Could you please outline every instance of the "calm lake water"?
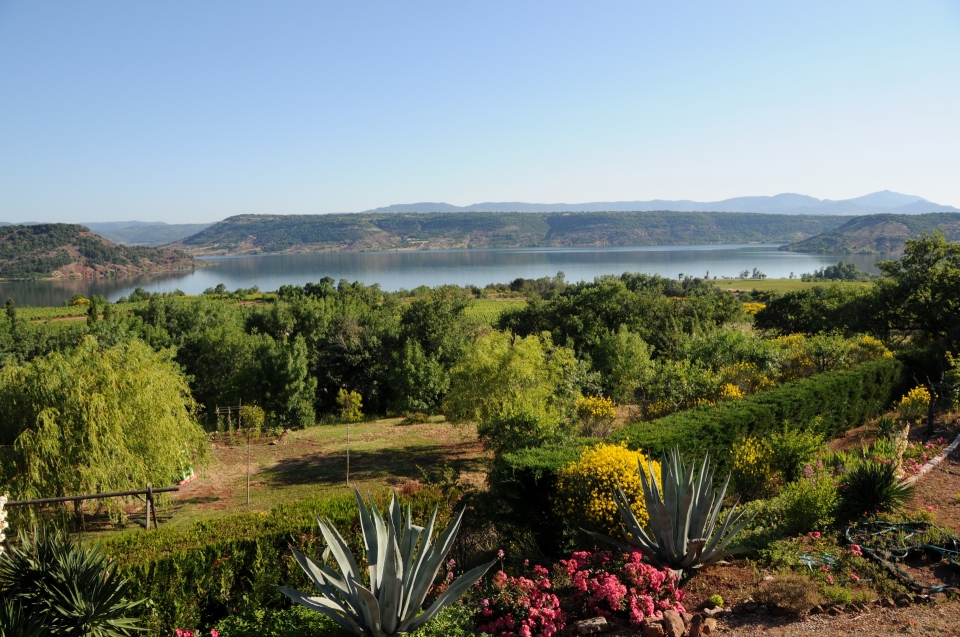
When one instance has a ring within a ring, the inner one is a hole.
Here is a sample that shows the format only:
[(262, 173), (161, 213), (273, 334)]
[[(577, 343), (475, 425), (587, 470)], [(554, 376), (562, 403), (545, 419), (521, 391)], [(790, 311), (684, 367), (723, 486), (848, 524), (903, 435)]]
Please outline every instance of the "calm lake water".
[(75, 294), (100, 295), (111, 301), (128, 294), (138, 286), (153, 292), (179, 290), (196, 295), (223, 282), (229, 290), (257, 286), (264, 291), (274, 291), (282, 285), (315, 282), (325, 276), (370, 284), (379, 283), (383, 289), (391, 291), (444, 284), (479, 285), (508, 282), (518, 277), (537, 278), (564, 272), (568, 281), (590, 280), (599, 275), (638, 272), (674, 277), (681, 275), (736, 278), (741, 271), (757, 268), (771, 278), (797, 276), (843, 260), (854, 263), (863, 270), (876, 274), (875, 261), (887, 258), (874, 255), (815, 255), (777, 251), (777, 245), (738, 245), (658, 246), (604, 248), (551, 248), (300, 254), (208, 258), (211, 267), (191, 271), (124, 279), (14, 282), (0, 282), (0, 303), (10, 296), (21, 306), (58, 305)]

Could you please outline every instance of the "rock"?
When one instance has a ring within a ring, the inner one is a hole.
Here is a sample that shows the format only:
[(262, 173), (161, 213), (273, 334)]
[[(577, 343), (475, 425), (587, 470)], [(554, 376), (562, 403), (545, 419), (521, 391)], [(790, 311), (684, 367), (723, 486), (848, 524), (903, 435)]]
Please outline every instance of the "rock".
[(702, 616), (700, 616), (688, 613), (684, 613), (681, 617), (683, 621), (685, 628), (688, 630), (693, 621), (699, 617), (699, 619), (702, 619)]
[(606, 631), (609, 629), (609, 625), (604, 617), (594, 617), (576, 622), (575, 627), (576, 633), (579, 635), (588, 635), (601, 633)]
[(685, 632), (684, 622), (679, 613), (672, 610), (664, 610), (661, 624), (665, 637), (682, 637)]
[(729, 615), (732, 610), (721, 607), (716, 607), (709, 609), (705, 609), (701, 612), (704, 617), (719, 617)]
[(701, 622), (693, 624), (689, 633), (690, 637), (706, 637), (717, 633), (717, 620), (712, 618), (706, 618)]
[(278, 440), (275, 439), (275, 440), (270, 441), (269, 445), (273, 446), (278, 444)]
[(834, 604), (828, 608), (827, 612), (832, 616), (836, 616), (842, 614), (844, 611), (844, 607), (838, 604)]
[(775, 578), (771, 575), (768, 575), (763, 578), (763, 581), (773, 581), (774, 579)]
[(896, 598), (896, 605), (900, 607), (905, 607), (910, 605), (912, 600), (908, 595), (902, 595)]
[(641, 628), (643, 637), (664, 637), (664, 631), (660, 621), (652, 617), (646, 617), (641, 624)]
[(889, 608), (895, 606), (894, 602), (891, 598), (887, 597), (889, 598), (883, 598), (880, 603), (881, 603), (882, 608), (883, 607)]
[(814, 615), (823, 613), (823, 608), (819, 605), (812, 607), (809, 611), (809, 615)]

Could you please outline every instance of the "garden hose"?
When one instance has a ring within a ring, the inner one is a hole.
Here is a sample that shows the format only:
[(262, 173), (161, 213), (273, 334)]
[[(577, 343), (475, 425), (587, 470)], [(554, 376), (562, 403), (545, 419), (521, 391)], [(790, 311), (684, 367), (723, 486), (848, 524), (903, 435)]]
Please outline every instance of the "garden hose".
[[(907, 587), (919, 593), (934, 594), (957, 588), (950, 585), (926, 586), (918, 583), (912, 575), (894, 563), (905, 559), (912, 554), (934, 554), (954, 565), (960, 567), (960, 538), (951, 535), (935, 525), (925, 522), (910, 522), (896, 523), (877, 521), (866, 521), (847, 527), (845, 534), (848, 543), (859, 545), (863, 554), (879, 562), (897, 579)], [(936, 543), (911, 542), (911, 538), (925, 535), (934, 529), (939, 533), (940, 541)], [(887, 543), (882, 541), (894, 534), (898, 541)]]

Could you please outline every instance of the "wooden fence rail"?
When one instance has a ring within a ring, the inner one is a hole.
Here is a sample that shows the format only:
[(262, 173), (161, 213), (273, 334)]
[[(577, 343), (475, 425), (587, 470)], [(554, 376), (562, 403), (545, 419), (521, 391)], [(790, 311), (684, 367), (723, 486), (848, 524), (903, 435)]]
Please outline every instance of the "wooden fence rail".
[(154, 494), (179, 491), (179, 487), (152, 488), (148, 483), (146, 489), (105, 493), (26, 500), (7, 501), (5, 507), (24, 505), (33, 505), (72, 502), (78, 507), (80, 502), (84, 500), (99, 499), (118, 497), (145, 495), (146, 505), (146, 519), (145, 528), (149, 531), (152, 517), (154, 528), (157, 528), (157, 518)]

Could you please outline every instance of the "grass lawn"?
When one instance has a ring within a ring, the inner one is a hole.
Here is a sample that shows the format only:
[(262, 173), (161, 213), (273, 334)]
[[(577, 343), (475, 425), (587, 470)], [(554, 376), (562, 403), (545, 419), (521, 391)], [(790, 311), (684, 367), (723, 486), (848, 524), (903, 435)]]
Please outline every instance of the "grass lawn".
[(872, 282), (806, 282), (798, 279), (727, 279), (714, 281), (720, 289), (730, 291), (750, 291), (754, 290), (778, 293), (782, 293), (811, 288), (817, 286), (843, 285), (848, 286), (871, 286)]
[[(201, 520), (249, 510), (266, 510), (280, 504), (325, 494), (343, 493), (349, 489), (346, 483), (346, 425), (319, 425), (308, 429), (290, 432), (277, 445), (263, 441), (250, 444), (250, 504), (246, 505), (246, 485), (247, 449), (245, 444), (214, 443), (210, 463), (195, 480), (182, 487), (170, 504), (160, 508), (161, 513), (173, 513), (166, 526), (186, 526)], [(420, 466), (425, 469), (438, 468), (445, 463), (462, 472), (464, 481), (479, 483), (483, 481), (486, 469), (486, 458), (473, 427), (449, 424), (436, 417), (425, 423), (403, 425), (400, 418), (378, 420), (350, 425), (350, 482), (365, 492), (398, 486), (421, 477)]]

